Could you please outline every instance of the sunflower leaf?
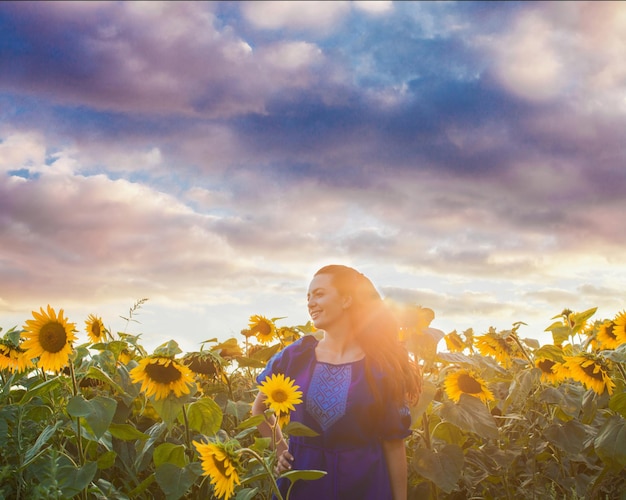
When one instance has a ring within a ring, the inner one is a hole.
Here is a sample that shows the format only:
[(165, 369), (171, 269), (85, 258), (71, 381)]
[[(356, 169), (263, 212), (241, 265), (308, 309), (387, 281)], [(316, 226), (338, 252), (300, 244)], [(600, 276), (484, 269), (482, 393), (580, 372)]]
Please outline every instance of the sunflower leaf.
[(415, 465), (418, 472), (424, 477), (432, 481), (444, 492), (449, 493), (454, 489), (461, 475), (464, 462), (463, 452), (458, 445), (448, 444), (441, 449), (441, 451), (437, 452), (424, 448), (417, 448), (415, 451)]
[(223, 414), (221, 409), (213, 399), (205, 397), (191, 403), (187, 409), (187, 416), (190, 428), (199, 432), (205, 435), (212, 436), (220, 429), (223, 418)]
[(595, 450), (597, 454), (606, 465), (615, 470), (619, 470), (626, 466), (626, 420), (619, 415), (615, 415), (606, 421), (606, 422), (599, 431), (594, 443)]
[(310, 428), (300, 422), (292, 421), (285, 426), (283, 430), (286, 434), (293, 436), (297, 436), (314, 437), (320, 435)]
[(117, 402), (113, 399), (101, 396), (97, 396), (91, 400), (85, 400), (82, 396), (78, 395), (71, 398), (67, 405), (68, 414), (74, 417), (83, 417), (97, 438), (102, 437), (111, 423), (117, 407)]
[(489, 438), (496, 439), (499, 437), (498, 428), (494, 419), (484, 403), (478, 398), (462, 393), (458, 403), (446, 401), (441, 408), (440, 412), (442, 418), (452, 423), (461, 429), (473, 432), (484, 438)]
[(173, 340), (169, 340), (171, 341), (164, 343), (157, 347), (154, 351), (154, 355), (170, 357), (173, 357), (182, 352), (177, 342)]
[(616, 392), (611, 398), (609, 402), (609, 408), (614, 411), (618, 413), (623, 417), (626, 418), (626, 392)]
[(326, 471), (316, 470), (294, 470), (283, 473), (280, 477), (287, 479), (292, 483), (298, 480), (315, 480), (324, 477), (327, 473)]
[(183, 468), (177, 466), (171, 463), (164, 463), (157, 467), (155, 473), (156, 480), (161, 489), (165, 494), (167, 500), (177, 500), (182, 497), (193, 484), (201, 473), (198, 469), (199, 463), (193, 463), (188, 465)]
[(182, 445), (177, 445), (173, 443), (165, 442), (156, 447), (153, 453), (153, 459), (154, 463), (157, 468), (161, 465), (166, 463), (170, 463), (182, 468), (186, 466), (187, 462), (185, 454), (185, 447)]

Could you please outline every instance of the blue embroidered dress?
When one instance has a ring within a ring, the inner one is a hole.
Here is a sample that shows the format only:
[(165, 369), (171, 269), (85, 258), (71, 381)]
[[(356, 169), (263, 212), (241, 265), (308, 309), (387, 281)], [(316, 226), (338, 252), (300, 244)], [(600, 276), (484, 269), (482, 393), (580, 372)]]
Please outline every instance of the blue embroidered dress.
[[(410, 415), (407, 407), (385, 401), (383, 412), (376, 411), (374, 400), (365, 372), (365, 360), (342, 364), (331, 364), (317, 361), (315, 351), (318, 341), (312, 336), (305, 336), (275, 355), (257, 378), (259, 384), (269, 375), (280, 373), (293, 379), (303, 393), (303, 401), (291, 415), (291, 421), (300, 422), (319, 433), (316, 437), (291, 436), (289, 442), (289, 451), (294, 457), (293, 468), (323, 470), (329, 473), (321, 479), (310, 481), (301, 480), (296, 482), (291, 493), (291, 500), (391, 500), (391, 489), (388, 471), (381, 441), (406, 438), (410, 433)], [(374, 373), (374, 380), (384, 397), (382, 382), (385, 373)], [(278, 480), (281, 491), (286, 496), (289, 480)]]

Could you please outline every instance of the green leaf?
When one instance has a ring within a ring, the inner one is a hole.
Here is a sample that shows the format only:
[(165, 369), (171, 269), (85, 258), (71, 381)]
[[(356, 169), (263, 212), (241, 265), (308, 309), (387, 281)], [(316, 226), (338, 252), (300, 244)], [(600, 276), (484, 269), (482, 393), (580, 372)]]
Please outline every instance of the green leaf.
[(617, 414), (608, 419), (605, 423), (599, 430), (594, 443), (596, 453), (606, 465), (616, 471), (621, 470), (626, 464), (626, 420)]
[(253, 353), (249, 358), (266, 363), (270, 358), (280, 350), (281, 346), (280, 344), (276, 344), (269, 347), (264, 347)]
[(327, 473), (326, 471), (316, 470), (294, 470), (283, 473), (280, 477), (287, 479), (292, 483), (299, 480), (315, 480), (324, 477)]
[(165, 495), (167, 500), (177, 500), (182, 497), (193, 484), (199, 476), (198, 463), (190, 464), (182, 468), (170, 463), (165, 463), (156, 468), (155, 474), (156, 480), (161, 489)]
[(39, 396), (49, 396), (53, 394), (57, 388), (63, 384), (63, 379), (60, 377), (55, 377), (47, 380), (33, 387), (30, 387), (23, 395), (20, 401), (20, 404), (25, 404), (33, 398)]
[(185, 453), (185, 447), (182, 445), (177, 445), (173, 443), (166, 443), (161, 444), (155, 448), (153, 455), (153, 460), (156, 468), (165, 463), (171, 463), (183, 469), (187, 464)]
[(109, 431), (113, 437), (125, 441), (144, 440), (150, 437), (129, 424), (121, 424), (111, 423), (109, 427)]
[(187, 409), (187, 417), (190, 428), (202, 434), (209, 436), (215, 435), (221, 426), (223, 418), (222, 410), (213, 399), (205, 397), (191, 403)]
[(168, 428), (172, 428), (181, 412), (185, 402), (182, 398), (178, 398), (171, 394), (166, 398), (152, 401), (152, 404), (155, 410), (166, 424)]
[(413, 429), (417, 429), (421, 422), (421, 417), (433, 400), (438, 389), (436, 385), (428, 380), (424, 379), (423, 382), (422, 392), (420, 395), (418, 402), (415, 406), (410, 408), (411, 413), (412, 427)]
[(540, 348), (540, 344), (538, 340), (531, 338), (525, 338), (521, 340), (524, 343), (529, 347), (534, 350), (538, 349)]
[(255, 499), (258, 492), (258, 488), (244, 488), (240, 490), (239, 490), (236, 495), (235, 500), (253, 500)]
[(313, 430), (302, 423), (293, 421), (288, 423), (283, 429), (284, 433), (291, 436), (295, 436), (314, 437), (320, 435)]
[(62, 421), (56, 421), (55, 424), (47, 426), (38, 437), (34, 444), (31, 448), (26, 451), (24, 458), (25, 465), (29, 463), (38, 453), (41, 449), (48, 441), (54, 434), (58, 428), (62, 425)]
[(459, 402), (455, 403), (447, 401), (443, 404), (440, 410), (440, 414), (441, 418), (451, 423), (464, 430), (473, 432), (484, 438), (496, 439), (499, 437), (498, 428), (494, 419), (487, 407), (480, 399), (462, 393)]
[(553, 387), (548, 386), (542, 390), (539, 396), (539, 401), (543, 403), (552, 404), (561, 404), (565, 399), (565, 395), (557, 389)]
[(563, 362), (563, 350), (555, 345), (547, 344), (538, 349), (534, 354), (535, 359), (545, 358), (557, 362)]
[(266, 362), (242, 356), (237, 356), (236, 359), (238, 363), (239, 367), (262, 368), (266, 367)]
[(75, 467), (66, 457), (61, 456), (58, 461), (61, 464), (58, 469), (57, 480), (63, 494), (63, 498), (70, 498), (76, 495), (85, 489), (95, 476), (98, 467), (96, 462), (89, 462), (80, 468)]
[(113, 466), (115, 462), (117, 456), (116, 452), (111, 450), (104, 453), (98, 457), (97, 461), (97, 465), (98, 469), (107, 469)]
[(611, 360), (618, 363), (626, 364), (626, 344), (623, 344), (613, 350), (608, 350), (600, 351), (599, 354), (603, 357)]
[(172, 358), (182, 352), (177, 342), (173, 340), (169, 340), (171, 341), (164, 343), (157, 347), (154, 351), (154, 355), (163, 356)]
[(463, 452), (459, 446), (454, 444), (447, 444), (439, 452), (423, 448), (417, 448), (415, 451), (415, 459), (414, 464), (417, 470), (422, 476), (436, 484), (444, 493), (449, 493), (454, 490), (461, 475), (464, 463), (464, 459)]
[(585, 390), (582, 386), (567, 383), (563, 383), (559, 385), (558, 389), (564, 397), (557, 408), (559, 415), (563, 420), (569, 420), (578, 417), (581, 411), (583, 398)]
[(102, 437), (107, 430), (113, 419), (118, 402), (113, 399), (102, 396), (97, 396), (90, 400), (85, 400), (80, 394), (71, 398), (67, 405), (67, 410), (68, 414), (74, 417), (83, 417), (97, 438)]
[(582, 451), (587, 434), (584, 425), (574, 419), (564, 423), (555, 423), (548, 426), (544, 431), (544, 435), (546, 439), (567, 453), (572, 455), (576, 455)]
[(552, 331), (553, 343), (556, 345), (560, 345), (564, 342), (567, 341), (572, 333), (572, 331), (570, 327), (560, 322), (555, 323), (546, 329), (546, 331)]
[(609, 399), (609, 408), (614, 411), (618, 413), (623, 417), (626, 418), (626, 392), (617, 392)]
[(478, 366), (477, 362), (472, 358), (464, 354), (455, 352), (438, 352), (437, 355), (437, 359), (444, 362), (449, 363), (454, 363), (458, 364), (474, 366)]
[(107, 384), (117, 392), (121, 394), (125, 392), (121, 386), (111, 379), (109, 375), (102, 371), (99, 367), (91, 366), (85, 376), (91, 378), (99, 380), (104, 382)]
[(236, 428), (239, 430), (241, 430), (249, 428), (256, 427), (265, 421), (265, 415), (261, 414), (258, 414), (247, 419), (241, 422)]
[(585, 325), (587, 320), (593, 316), (597, 310), (597, 307), (595, 307), (579, 313), (574, 313), (570, 315), (569, 320), (574, 323), (572, 329), (572, 333), (578, 333)]

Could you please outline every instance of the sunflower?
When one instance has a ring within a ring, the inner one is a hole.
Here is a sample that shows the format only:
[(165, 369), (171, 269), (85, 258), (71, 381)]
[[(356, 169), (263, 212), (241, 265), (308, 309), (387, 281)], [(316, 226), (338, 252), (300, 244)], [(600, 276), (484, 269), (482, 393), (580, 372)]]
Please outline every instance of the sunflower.
[(210, 482), (213, 486), (216, 497), (228, 500), (234, 493), (235, 484), (240, 485), (239, 472), (239, 460), (232, 447), (222, 443), (203, 443), (192, 441), (200, 457), (204, 475), (210, 476)]
[(118, 362), (124, 365), (128, 364), (132, 359), (132, 355), (128, 349), (124, 348), (119, 353), (118, 358)]
[(626, 342), (626, 311), (622, 311), (616, 315), (613, 321), (614, 325), (613, 332), (619, 343), (619, 345)]
[(476, 337), (476, 346), (480, 353), (485, 356), (492, 356), (506, 368), (510, 367), (512, 357), (520, 353), (511, 336), (505, 337), (495, 332), (495, 330), (491, 327), (489, 332), (483, 335)]
[(265, 402), (267, 406), (274, 410), (275, 413), (279, 415), (285, 414), (296, 409), (294, 405), (302, 403), (302, 392), (298, 390), (301, 387), (294, 385), (294, 381), (280, 373), (269, 376), (257, 387), (261, 393), (265, 394), (266, 398)]
[(535, 365), (541, 372), (541, 379), (545, 382), (553, 383), (555, 384), (560, 382), (564, 379), (561, 370), (560, 372), (561, 363), (555, 361), (551, 359), (543, 357), (545, 358), (539, 358), (535, 360)]
[(76, 340), (74, 323), (68, 323), (67, 319), (63, 317), (63, 309), (60, 309), (58, 316), (48, 304), (46, 313), (42, 307), (39, 313), (33, 310), (32, 314), (35, 319), (27, 320), (21, 335), (24, 340), (22, 347), (26, 352), (25, 356), (29, 359), (38, 358), (37, 364), (44, 370), (59, 371), (69, 363), (69, 357), (72, 351), (72, 342)]
[(285, 345), (293, 344), (297, 340), (301, 337), (300, 333), (294, 328), (291, 328), (287, 326), (284, 326), (278, 329), (278, 337), (282, 342)]
[(583, 384), (586, 389), (591, 389), (598, 394), (603, 394), (605, 390), (612, 395), (615, 384), (610, 377), (608, 368), (605, 361), (590, 354), (584, 353), (574, 356), (565, 356), (564, 366), (568, 371), (568, 376), (574, 380)]
[(447, 347), (450, 352), (461, 352), (465, 349), (466, 345), (457, 332), (455, 330), (443, 336)]
[(147, 397), (154, 395), (156, 400), (166, 399), (172, 391), (178, 397), (190, 393), (190, 386), (193, 382), (192, 374), (188, 367), (169, 357), (156, 355), (147, 357), (141, 360), (137, 367), (133, 368), (130, 372), (131, 379), (133, 383), (137, 383), (142, 382), (141, 391), (145, 393)]
[(25, 351), (8, 343), (0, 342), (0, 369), (8, 369), (11, 373), (22, 372), (30, 368), (34, 367), (32, 360), (25, 355)]
[(621, 343), (616, 335), (615, 328), (615, 323), (610, 320), (606, 320), (599, 325), (597, 330), (596, 339), (600, 342), (601, 348), (606, 349), (614, 349), (618, 347)]
[(100, 317), (90, 314), (88, 318), (85, 322), (88, 335), (92, 342), (95, 343), (106, 341), (107, 336), (107, 332)]
[(478, 376), (468, 370), (460, 369), (447, 375), (444, 382), (444, 389), (449, 398), (456, 402), (460, 400), (461, 394), (466, 394), (480, 399), (485, 403), (489, 400), (494, 400), (493, 394), (487, 387), (485, 382)]
[(193, 373), (213, 378), (220, 378), (224, 379), (224, 373), (219, 358), (215, 353), (205, 351), (201, 352), (192, 352), (188, 353), (183, 357), (182, 361)]
[(250, 316), (249, 325), (250, 332), (254, 334), (259, 342), (266, 344), (272, 341), (276, 335), (276, 328), (274, 322), (260, 315)]

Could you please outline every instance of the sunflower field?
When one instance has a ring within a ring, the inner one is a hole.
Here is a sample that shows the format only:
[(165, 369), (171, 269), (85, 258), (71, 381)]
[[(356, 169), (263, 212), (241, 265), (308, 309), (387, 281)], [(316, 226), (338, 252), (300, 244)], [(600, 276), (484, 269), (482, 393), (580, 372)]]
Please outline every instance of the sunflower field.
[[(277, 495), (271, 438), (262, 438), (256, 428), (272, 413), (286, 436), (311, 434), (312, 430), (289, 420), (289, 412), (302, 401), (299, 387), (287, 377), (273, 377), (257, 385), (256, 378), (271, 356), (303, 335), (316, 335), (313, 325), (278, 326), (284, 318), (250, 317), (239, 338), (206, 340), (195, 352), (183, 353), (174, 339), (148, 353), (141, 344), (141, 335), (110, 331), (95, 313), (82, 320), (88, 342), (79, 344), (79, 329), (61, 310), (48, 306), (33, 312), (23, 325), (0, 331), (0, 499), (208, 499), (265, 500)], [(476, 336), (472, 330), (444, 333), (430, 328), (434, 311), (417, 306), (397, 307), (401, 325), (400, 338), (421, 366), (424, 377), (423, 395), (412, 411), (412, 435), (406, 440), (410, 499), (515, 499), (519, 498), (626, 499), (626, 311), (611, 319), (595, 320), (596, 308), (580, 312), (564, 311), (545, 323), (554, 342), (545, 345), (520, 335), (525, 325), (517, 322), (508, 331), (491, 329)], [(268, 396), (266, 415), (251, 416), (251, 404), (260, 389)], [(291, 471), (285, 474), (292, 482), (318, 479), (325, 471)], [(126, 319), (128, 328), (146, 298), (133, 304)]]

